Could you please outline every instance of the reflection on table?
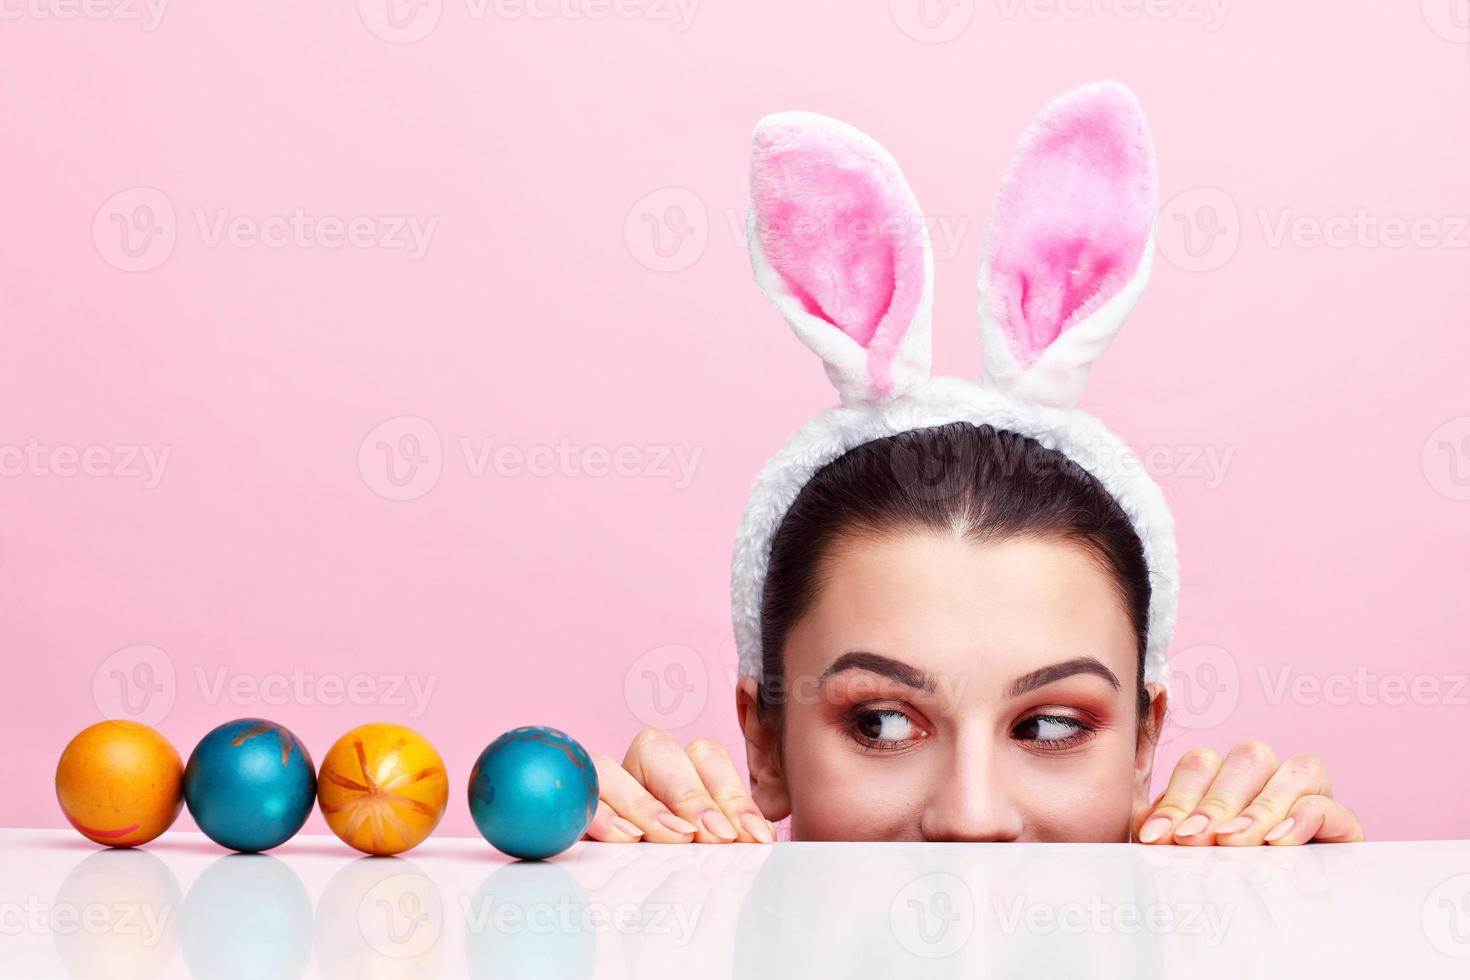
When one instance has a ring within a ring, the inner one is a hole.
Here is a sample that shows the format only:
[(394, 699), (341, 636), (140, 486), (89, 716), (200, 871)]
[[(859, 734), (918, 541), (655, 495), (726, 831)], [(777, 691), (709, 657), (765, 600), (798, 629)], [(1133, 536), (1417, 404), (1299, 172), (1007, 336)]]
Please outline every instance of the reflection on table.
[(328, 838), (300, 838), (267, 855), (226, 855), (197, 835), (178, 834), (146, 850), (99, 851), (60, 832), (0, 831), (0, 864), (17, 872), (0, 885), (0, 976), (265, 978), (576, 977), (968, 976), (1273, 977), (1288, 974), (1470, 976), (1470, 841), (1240, 849), (1089, 845), (808, 844), (687, 846), (581, 844), (548, 863), (511, 862), (476, 840), (435, 839), (405, 857), (362, 858)]

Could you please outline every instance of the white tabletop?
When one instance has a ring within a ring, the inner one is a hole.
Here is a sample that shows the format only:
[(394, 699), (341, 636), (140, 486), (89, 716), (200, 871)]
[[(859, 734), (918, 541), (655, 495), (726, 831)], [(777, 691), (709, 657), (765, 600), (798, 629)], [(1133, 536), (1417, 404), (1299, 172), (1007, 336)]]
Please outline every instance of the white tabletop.
[(583, 843), (549, 863), (512, 863), (478, 839), (435, 838), (401, 858), (363, 858), (331, 837), (299, 837), (266, 856), (230, 856), (197, 834), (176, 832), (133, 852), (99, 849), (69, 831), (0, 831), (0, 977), (533, 977), (721, 977), (828, 976), (1107, 977), (1470, 977), (1470, 840), (1242, 849), (1050, 844), (938, 844), (616, 845)]

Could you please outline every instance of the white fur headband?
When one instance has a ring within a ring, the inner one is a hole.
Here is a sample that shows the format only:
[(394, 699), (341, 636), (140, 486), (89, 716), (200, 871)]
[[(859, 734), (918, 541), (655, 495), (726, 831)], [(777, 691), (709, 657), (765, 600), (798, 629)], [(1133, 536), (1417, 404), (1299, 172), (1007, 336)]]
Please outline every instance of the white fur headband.
[(732, 564), (732, 613), (742, 677), (762, 675), (760, 614), (772, 539), (792, 502), (817, 470), (858, 445), (898, 433), (962, 420), (1016, 432), (1058, 451), (1091, 472), (1125, 511), (1142, 543), (1151, 586), (1144, 680), (1168, 685), (1167, 652), (1177, 616), (1178, 564), (1172, 516), (1158, 486), (1124, 442), (1077, 405), (1093, 362), (1106, 350), (1144, 289), (1152, 263), (1157, 197), (1156, 163), (1146, 121), (1132, 92), (1106, 81), (1074, 90), (1046, 107), (1027, 131), (1001, 187), (980, 272), (980, 331), (987, 377), (981, 380), (931, 377), (932, 257), (923, 215), (896, 163), (878, 143), (851, 126), (816, 113), (790, 112), (765, 117), (756, 126), (752, 156), (749, 246), (756, 279), (802, 341), (821, 358), (841, 403), (809, 420), (763, 468), (753, 485), (735, 543)]

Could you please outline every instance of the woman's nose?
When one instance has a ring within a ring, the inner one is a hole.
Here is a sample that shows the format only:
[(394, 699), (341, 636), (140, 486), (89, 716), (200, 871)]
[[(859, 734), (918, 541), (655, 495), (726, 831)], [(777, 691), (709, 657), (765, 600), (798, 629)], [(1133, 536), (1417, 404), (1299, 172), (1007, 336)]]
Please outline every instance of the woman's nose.
[(1021, 837), (1024, 828), (1021, 813), (992, 759), (978, 759), (975, 753), (963, 753), (940, 775), (920, 820), (922, 838), (931, 841), (1014, 841)]

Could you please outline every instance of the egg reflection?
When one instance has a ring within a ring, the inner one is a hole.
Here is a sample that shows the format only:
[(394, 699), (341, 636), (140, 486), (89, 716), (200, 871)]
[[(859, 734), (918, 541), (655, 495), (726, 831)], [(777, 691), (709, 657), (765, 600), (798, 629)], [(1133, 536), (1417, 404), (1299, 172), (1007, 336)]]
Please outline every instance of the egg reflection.
[(328, 883), (319, 899), (314, 932), (315, 955), (319, 971), (327, 980), (366, 977), (394, 980), (439, 976), (443, 957), (444, 909), (441, 894), (433, 881), (408, 859), (364, 857), (346, 864)]
[(193, 975), (208, 980), (275, 980), (302, 976), (310, 960), (313, 909), (304, 885), (286, 862), (268, 854), (230, 854), (214, 860), (190, 887), (181, 916), (182, 943), (185, 960)]
[(183, 901), (179, 884), (168, 864), (144, 850), (105, 850), (92, 853), (69, 872), (58, 889), (50, 914), (50, 927), (63, 965), (71, 977), (116, 980), (142, 980), (162, 975), (179, 947), (178, 921)]
[(487, 876), (465, 909), (465, 954), (469, 976), (476, 978), (580, 978), (593, 976), (600, 922), (583, 889), (570, 873), (555, 863), (513, 863), (501, 867)]

